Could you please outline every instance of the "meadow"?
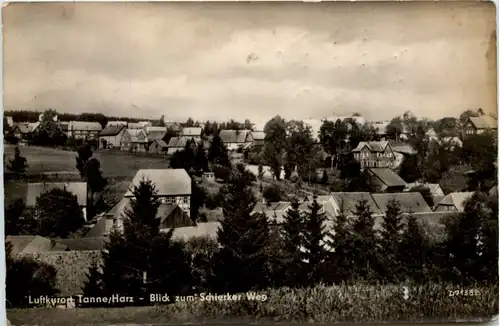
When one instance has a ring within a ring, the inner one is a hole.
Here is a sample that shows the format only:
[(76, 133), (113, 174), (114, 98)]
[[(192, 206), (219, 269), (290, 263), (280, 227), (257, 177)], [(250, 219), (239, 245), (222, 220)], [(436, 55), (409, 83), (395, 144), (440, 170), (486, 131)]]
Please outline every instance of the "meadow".
[(320, 285), (306, 289), (281, 288), (258, 292), (267, 296), (267, 301), (246, 300), (246, 294), (242, 294), (242, 301), (203, 301), (199, 299), (189, 302), (177, 302), (173, 304), (150, 307), (63, 309), (7, 309), (7, 315), (12, 324), (66, 325), (70, 322), (75, 325), (82, 324), (92, 325), (121, 323), (134, 324), (152, 324), (198, 322), (268, 322), (337, 323), (353, 322), (359, 323), (396, 322), (432, 322), (487, 321), (498, 314), (498, 285), (489, 287), (481, 286), (475, 288), (474, 295), (450, 295), (450, 291), (456, 288), (442, 284), (429, 284), (420, 287), (408, 286), (410, 296), (405, 300), (403, 286), (365, 285), (360, 284), (352, 286), (343, 285), (331, 286)]

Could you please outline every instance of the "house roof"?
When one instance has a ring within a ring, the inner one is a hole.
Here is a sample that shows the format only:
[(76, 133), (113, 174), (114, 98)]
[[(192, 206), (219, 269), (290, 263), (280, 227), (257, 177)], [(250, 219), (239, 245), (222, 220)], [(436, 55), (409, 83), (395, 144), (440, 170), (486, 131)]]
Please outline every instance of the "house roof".
[(487, 115), (481, 115), (483, 116), (475, 117), (469, 117), (469, 119), (474, 126), (478, 129), (497, 129), (498, 127), (498, 123), (497, 119)]
[[(84, 237), (86, 238), (64, 239), (56, 240), (56, 244), (60, 244), (70, 250), (80, 251), (97, 250), (103, 250), (107, 241), (110, 239), (106, 237)], [(59, 251), (54, 248), (50, 251)]]
[(70, 131), (74, 130), (89, 131), (101, 131), (102, 127), (100, 123), (98, 122), (75, 121), (74, 121), (70, 121), (68, 126), (68, 130)]
[(262, 131), (252, 131), (251, 133), (254, 140), (255, 141), (261, 141), (265, 139), (265, 133)]
[(15, 126), (17, 126), (21, 132), (21, 133), (25, 134), (33, 132), (40, 124), (39, 122), (32, 122), (34, 123), (26, 122), (19, 122), (21, 123), (16, 123)]
[(110, 210), (106, 212), (106, 216), (109, 220), (109, 218), (113, 218), (118, 219), (123, 217), (123, 213), (125, 212), (125, 208), (129, 205), (131, 198), (129, 197), (122, 197), (119, 202), (114, 205)]
[(183, 136), (201, 136), (202, 130), (202, 128), (200, 127), (185, 127), (187, 128), (182, 128), (182, 130), (181, 132)]
[(356, 148), (351, 151), (353, 152), (357, 152), (361, 151), (364, 147), (366, 147), (372, 152), (383, 152), (389, 143), (388, 141), (371, 141), (369, 142), (360, 142)]
[(475, 192), (454, 192), (445, 196), (438, 204), (438, 205), (451, 206), (455, 207), (459, 211), (463, 211), (464, 209), (464, 204), (467, 199), (471, 197), (474, 193)]
[(221, 130), (219, 134), (219, 136), (223, 142), (223, 143), (227, 144), (228, 143), (245, 143), (247, 135), (248, 135), (249, 131), (247, 130)]
[(291, 207), (291, 203), (289, 202), (282, 201), (278, 202), (274, 202), (268, 203), (258, 202), (255, 206), (253, 210), (253, 212), (257, 212), (276, 211), (284, 211), (290, 207)]
[(168, 145), (164, 140), (160, 139), (161, 140), (155, 140), (154, 143), (159, 144), (157, 145), (163, 148), (169, 147), (168, 146)]
[(51, 182), (46, 182), (44, 183), (28, 183), (26, 205), (29, 206), (35, 206), (37, 198), (44, 193), (52, 190), (57, 188), (59, 189), (63, 189), (77, 196), (78, 204), (81, 206), (87, 206), (87, 182), (57, 182), (59, 183)]
[(391, 146), (394, 152), (396, 152), (404, 154), (412, 155), (417, 153), (415, 149), (410, 145), (406, 144), (402, 145), (393, 145)]
[(16, 255), (22, 253), (30, 253), (50, 251), (53, 246), (53, 242), (48, 238), (43, 237), (35, 235), (14, 236), (6, 235), (6, 241), (12, 243), (12, 255)]
[(169, 140), (168, 147), (177, 148), (181, 147), (185, 147), (188, 142), (188, 141), (193, 140), (194, 142), (194, 139), (190, 136), (181, 136), (179, 137), (173, 137)]
[(142, 135), (145, 139), (141, 141), (140, 142), (147, 142), (147, 137), (143, 129), (127, 129), (126, 132), (130, 137), (130, 141), (133, 142), (139, 142), (139, 141), (139, 136), (141, 136)]
[(167, 131), (167, 127), (163, 126), (146, 126), (145, 131), (146, 129), (146, 133), (157, 131), (157, 132), (160, 131)]
[(491, 196), (498, 196), (498, 188), (497, 186), (493, 186), (489, 191), (488, 194)]
[[(200, 237), (208, 237), (213, 239), (217, 239), (217, 232), (220, 226), (220, 222), (205, 222), (203, 223), (199, 223), (195, 226), (192, 226), (175, 228), (173, 232), (172, 238), (176, 240), (186, 240), (191, 238)], [(169, 229), (164, 230), (168, 231)]]
[(108, 121), (107, 124), (107, 126), (116, 125), (120, 125), (127, 126), (127, 121)]
[(403, 187), (406, 186), (406, 182), (397, 174), (394, 171), (389, 168), (367, 168), (367, 170), (371, 172), (386, 185), (390, 187), (394, 187), (401, 186)]
[[(152, 130), (147, 133), (147, 135), (148, 141), (153, 142), (151, 141), (160, 140), (164, 140), (162, 139), (166, 136), (167, 132), (166, 130)], [(157, 128), (159, 127), (154, 127)]]
[(115, 136), (119, 134), (126, 126), (124, 125), (107, 125), (99, 134), (100, 138), (102, 136)]
[[(318, 203), (320, 203), (328, 201), (331, 197), (331, 195), (317, 195), (316, 198)], [(306, 199), (309, 202), (313, 202), (313, 197), (315, 196), (307, 196)]]
[(349, 215), (353, 214), (356, 210), (356, 205), (361, 201), (365, 201), (373, 214), (383, 214), (373, 199), (370, 193), (366, 192), (335, 192), (331, 194), (339, 209), (344, 212), (345, 215)]
[(191, 178), (184, 169), (142, 169), (137, 172), (132, 181), (130, 188), (125, 195), (127, 197), (133, 196), (131, 190), (134, 186), (138, 186), (142, 180), (150, 180), (155, 186), (158, 196), (190, 195), (191, 195)]
[(417, 192), (404, 192), (402, 193), (384, 193), (372, 194), (373, 199), (382, 212), (386, 213), (388, 203), (392, 200), (396, 200), (400, 204), (400, 208), (402, 212), (409, 213), (427, 213), (432, 212), (431, 208), (427, 204), (421, 193)]
[(133, 122), (129, 122), (127, 125), (127, 128), (130, 130), (134, 130), (143, 129), (144, 127), (144, 125), (140, 123)]

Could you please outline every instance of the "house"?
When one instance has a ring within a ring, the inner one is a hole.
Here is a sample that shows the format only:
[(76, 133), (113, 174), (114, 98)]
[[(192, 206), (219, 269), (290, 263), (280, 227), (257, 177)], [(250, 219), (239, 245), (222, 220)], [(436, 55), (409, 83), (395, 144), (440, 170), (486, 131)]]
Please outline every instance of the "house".
[(434, 211), (439, 212), (464, 212), (464, 205), (467, 200), (475, 193), (473, 192), (456, 192), (446, 195), (436, 206)]
[(367, 168), (363, 173), (373, 188), (373, 192), (402, 192), (406, 186), (406, 182), (397, 174), (392, 170), (388, 168)]
[(14, 126), (13, 118), (10, 116), (6, 116), (4, 117), (8, 127), (10, 127), (10, 128)]
[(90, 237), (78, 238), (58, 239), (54, 241), (54, 245), (50, 251), (100, 251), (104, 249), (106, 244), (109, 240), (109, 237)]
[(263, 144), (265, 139), (265, 133), (262, 131), (251, 131), (249, 134), (249, 138), (246, 140), (252, 142), (252, 145), (256, 145)]
[(28, 140), (31, 136), (36, 128), (37, 126), (38, 128), (39, 123), (32, 123), (23, 122), (19, 123), (16, 123), (13, 128), (12, 130), (13, 136), (22, 141)]
[(145, 131), (142, 129), (126, 129), (122, 137), (120, 146), (122, 151), (141, 152), (146, 152), (146, 148), (148, 143), (148, 140)]
[(493, 117), (486, 115), (482, 115), (477, 117), (469, 117), (464, 125), (464, 131), (465, 135), (481, 134), (488, 130), (496, 131), (498, 128), (498, 120)]
[(459, 138), (455, 136), (456, 137), (445, 137), (441, 138), (437, 137), (430, 137), (429, 140), (429, 147), (431, 150), (436, 147), (440, 145), (443, 145), (450, 150), (454, 150), (456, 148), (460, 148), (463, 146), (463, 142)]
[(180, 136), (192, 138), (197, 142), (200, 140), (201, 140), (202, 128), (200, 127), (185, 127), (187, 128), (182, 128)]
[(99, 134), (99, 149), (105, 149), (120, 148), (123, 135), (126, 131), (126, 125), (120, 124), (114, 125), (107, 125)]
[(166, 154), (168, 150), (168, 144), (163, 140), (155, 140), (150, 146), (149, 144), (148, 152), (150, 153), (154, 153), (159, 154), (164, 153)]
[(58, 125), (60, 129), (66, 136), (67, 137), (69, 137), (69, 122), (64, 122), (60, 121), (62, 122), (58, 122)]
[(417, 187), (424, 187), (429, 189), (430, 191), (431, 196), (436, 197), (443, 196), (444, 198), (444, 193), (442, 189), (439, 184), (435, 183), (425, 183), (415, 182), (413, 183), (409, 183), (405, 185), (404, 191), (410, 191), (412, 188)]
[(402, 213), (431, 213), (432, 210), (427, 203), (420, 192), (404, 192), (402, 193), (375, 193), (371, 195), (373, 199), (379, 208), (383, 213), (387, 212), (387, 207), (390, 201), (394, 200), (398, 202)]
[(98, 135), (102, 130), (102, 125), (98, 122), (73, 121), (70, 121), (68, 125), (68, 137), (76, 139), (91, 140), (98, 139)]
[(166, 136), (167, 132), (167, 128), (165, 127), (153, 127), (149, 126), (145, 128), (145, 130), (148, 141), (148, 149), (150, 145), (157, 140), (164, 140)]
[(226, 147), (230, 151), (234, 151), (242, 147), (248, 143), (250, 144), (253, 140), (252, 136), (250, 131), (246, 130), (220, 130), (219, 136)]
[(370, 142), (360, 142), (356, 148), (352, 150), (354, 157), (360, 164), (362, 170), (366, 168), (372, 167), (377, 168), (386, 168), (393, 167), (396, 159), (392, 148), (388, 141), (372, 141)]
[(172, 137), (169, 142), (168, 145), (167, 152), (170, 156), (171, 155), (175, 153), (184, 149), (186, 145), (189, 141), (193, 141), (194, 142), (196, 140), (192, 137), (188, 136), (184, 137), (185, 136), (181, 136), (179, 137)]
[(269, 221), (276, 224), (280, 224), (284, 223), (285, 213), (292, 207), (290, 202), (281, 201), (279, 202), (273, 202), (269, 203), (265, 202), (258, 202), (255, 206), (251, 213), (252, 214), (261, 213), (265, 214)]
[(117, 126), (122, 125), (126, 127), (127, 127), (128, 122), (126, 121), (108, 121), (106, 125), (107, 126)]
[(20, 254), (27, 253), (31, 253), (46, 252), (51, 250), (54, 245), (52, 241), (48, 238), (43, 237), (35, 235), (25, 235), (19, 236), (6, 235), (5, 241), (11, 243), (12, 247), (12, 256), (16, 256)]
[(342, 214), (347, 217), (351, 217), (354, 216), (357, 210), (356, 207), (360, 202), (365, 202), (369, 208), (370, 212), (374, 215), (383, 215), (383, 213), (373, 199), (372, 195), (368, 192), (334, 192), (331, 193), (333, 208), (333, 212), (335, 217), (336, 217)]
[[(177, 240), (188, 240), (194, 238), (207, 237), (216, 241), (217, 237), (217, 232), (220, 227), (220, 222), (201, 222), (194, 226), (189, 226), (174, 228), (172, 236), (172, 239)], [(170, 229), (165, 229), (164, 232)]]
[(26, 204), (27, 206), (32, 207), (36, 205), (36, 201), (39, 196), (54, 189), (60, 189), (65, 190), (75, 195), (77, 198), (78, 203), (82, 211), (84, 219), (87, 220), (87, 201), (88, 195), (86, 182), (45, 182), (41, 183), (27, 183)]

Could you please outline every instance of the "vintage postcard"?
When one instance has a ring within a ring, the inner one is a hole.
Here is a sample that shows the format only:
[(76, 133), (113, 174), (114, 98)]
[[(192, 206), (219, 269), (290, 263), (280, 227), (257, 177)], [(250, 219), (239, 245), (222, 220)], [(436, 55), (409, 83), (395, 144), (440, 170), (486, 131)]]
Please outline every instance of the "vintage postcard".
[(488, 2), (419, 2), (227, 3), (206, 2), (124, 3), (11, 3), (3, 6), (3, 157), (6, 275), (5, 305), (8, 323), (47, 325), (173, 324), (186, 323), (259, 322), (340, 323), (492, 321), (498, 314), (497, 57), (495, 4)]

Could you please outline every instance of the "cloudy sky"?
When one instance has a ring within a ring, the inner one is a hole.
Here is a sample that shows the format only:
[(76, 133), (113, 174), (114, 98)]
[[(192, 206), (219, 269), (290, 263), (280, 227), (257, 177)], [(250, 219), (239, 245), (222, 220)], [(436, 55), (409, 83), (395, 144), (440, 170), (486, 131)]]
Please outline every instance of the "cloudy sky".
[(496, 111), (496, 50), (491, 38), (495, 28), (495, 6), (491, 3), (357, 3), (276, 4), (256, 3), (109, 3), (105, 4), (79, 3), (13, 3), (3, 9), (4, 39), (4, 109), (36, 109), (53, 108), (61, 112), (100, 112), (115, 116), (158, 117), (164, 113), (166, 120), (245, 119), (261, 122), (277, 114), (290, 118), (314, 118), (358, 112), (370, 119), (388, 119), (409, 109), (418, 116), (433, 118), (459, 115), (464, 109), (481, 107), (487, 111)]

